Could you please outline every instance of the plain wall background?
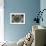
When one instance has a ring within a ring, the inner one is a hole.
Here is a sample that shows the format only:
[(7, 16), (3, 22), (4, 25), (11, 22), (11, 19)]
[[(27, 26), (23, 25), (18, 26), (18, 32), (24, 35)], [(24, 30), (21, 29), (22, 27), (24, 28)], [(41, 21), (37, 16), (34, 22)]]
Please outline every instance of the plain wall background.
[[(36, 15), (36, 11), (37, 13), (40, 9), (40, 0), (4, 0), (4, 32), (5, 38), (4, 36), (5, 40), (10, 41), (18, 41), (19, 39), (24, 37), (28, 32), (32, 30), (32, 25), (36, 25), (35, 24), (33, 21), (34, 17), (38, 16)], [(10, 13), (14, 12), (12, 13), (19, 13), (17, 12), (24, 13), (25, 13), (26, 20), (25, 18), (26, 23), (24, 24), (18, 24), (20, 25), (14, 24), (15, 25), (11, 24), (10, 23)]]
[[(46, 10), (43, 12), (42, 18), (43, 16), (43, 23), (41, 20), (40, 25), (42, 25), (46, 27)], [(46, 0), (41, 0), (40, 3), (40, 10), (43, 11), (41, 10), (46, 9), (46, 4)]]

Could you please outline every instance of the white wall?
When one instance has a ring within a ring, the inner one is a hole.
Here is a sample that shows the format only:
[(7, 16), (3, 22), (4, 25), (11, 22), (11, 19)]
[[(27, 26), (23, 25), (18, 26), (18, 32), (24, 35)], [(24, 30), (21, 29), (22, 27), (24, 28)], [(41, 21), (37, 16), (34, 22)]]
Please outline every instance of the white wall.
[[(40, 0), (40, 7), (41, 11), (44, 9), (46, 9), (46, 0)], [(46, 26), (46, 11), (44, 11), (43, 14), (43, 16), (42, 16), (44, 20), (43, 23), (41, 20), (40, 23), (41, 25)]]
[(4, 0), (0, 0), (0, 42), (4, 41), (4, 7), (3, 9), (4, 6), (4, 2), (3, 4)]

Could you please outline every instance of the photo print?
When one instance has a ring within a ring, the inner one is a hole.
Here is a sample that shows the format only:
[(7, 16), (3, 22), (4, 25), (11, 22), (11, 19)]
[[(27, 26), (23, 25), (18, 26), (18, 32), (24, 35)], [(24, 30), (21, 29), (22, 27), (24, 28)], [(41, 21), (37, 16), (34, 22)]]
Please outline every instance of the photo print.
[(10, 13), (10, 24), (25, 24), (25, 13)]

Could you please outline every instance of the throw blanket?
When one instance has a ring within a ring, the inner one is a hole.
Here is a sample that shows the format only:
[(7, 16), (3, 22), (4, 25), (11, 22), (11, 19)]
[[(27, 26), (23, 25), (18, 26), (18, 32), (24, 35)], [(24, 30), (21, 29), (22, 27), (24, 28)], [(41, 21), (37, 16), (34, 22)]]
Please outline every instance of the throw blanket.
[(24, 38), (20, 39), (17, 43), (18, 46), (31, 46), (31, 45), (33, 41), (33, 34), (32, 34), (29, 32)]

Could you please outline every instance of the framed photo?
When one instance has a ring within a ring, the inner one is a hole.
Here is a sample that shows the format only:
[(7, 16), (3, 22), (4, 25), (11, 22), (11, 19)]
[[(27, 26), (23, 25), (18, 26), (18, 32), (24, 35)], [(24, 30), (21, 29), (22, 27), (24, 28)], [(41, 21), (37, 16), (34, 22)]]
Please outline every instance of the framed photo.
[(25, 24), (25, 13), (10, 13), (10, 24)]

